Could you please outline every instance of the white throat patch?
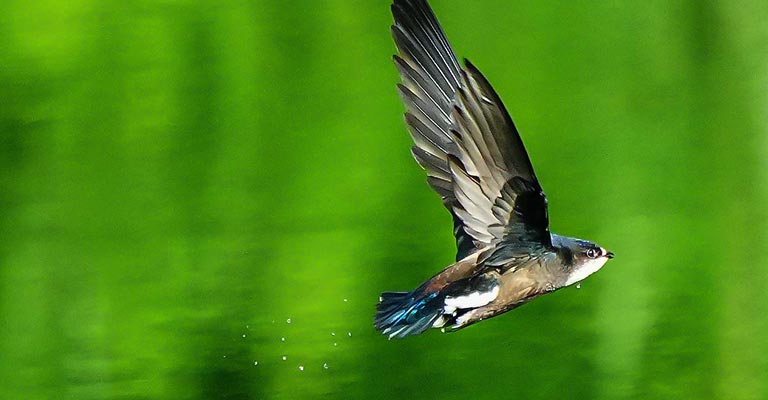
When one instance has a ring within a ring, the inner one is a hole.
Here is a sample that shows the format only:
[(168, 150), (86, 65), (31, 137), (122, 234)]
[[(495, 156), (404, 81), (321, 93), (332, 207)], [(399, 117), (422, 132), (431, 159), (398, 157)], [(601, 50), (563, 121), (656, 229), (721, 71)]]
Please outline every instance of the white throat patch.
[(599, 257), (599, 258), (592, 260), (586, 262), (577, 268), (569, 277), (564, 286), (568, 286), (581, 281), (601, 269), (604, 264), (608, 261), (608, 257)]

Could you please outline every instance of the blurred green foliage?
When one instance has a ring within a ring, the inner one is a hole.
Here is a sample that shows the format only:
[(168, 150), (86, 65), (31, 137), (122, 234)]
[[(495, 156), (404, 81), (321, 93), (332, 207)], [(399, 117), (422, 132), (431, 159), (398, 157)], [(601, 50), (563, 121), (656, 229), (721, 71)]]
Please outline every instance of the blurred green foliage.
[(579, 290), (565, 289), (503, 316), (448, 336), (433, 332), (402, 341), (389, 341), (372, 331), (372, 316), (379, 291), (410, 289), (453, 260), (450, 220), (411, 157), (395, 85), (388, 1), (5, 1), (0, 4), (0, 397), (6, 399), (415, 398), (768, 399), (768, 24), (768, 3), (761, 1), (560, 2), (525, 0), (432, 1), (459, 55), (468, 57), (489, 77), (515, 119), (549, 199), (553, 232), (596, 240), (618, 256)]

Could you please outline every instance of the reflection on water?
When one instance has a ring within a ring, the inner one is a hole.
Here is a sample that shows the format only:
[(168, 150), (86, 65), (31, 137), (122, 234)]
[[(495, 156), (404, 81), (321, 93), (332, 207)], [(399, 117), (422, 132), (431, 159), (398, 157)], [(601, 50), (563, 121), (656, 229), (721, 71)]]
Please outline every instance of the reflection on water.
[(593, 239), (618, 254), (608, 266), (577, 288), (568, 288), (455, 334), (430, 333), (392, 342), (372, 330), (373, 307), (380, 291), (409, 289), (453, 260), (450, 220), (411, 158), (396, 91), (387, 3), (363, 8), (341, 1), (287, 8), (283, 2), (232, 3), (10, 3), (0, 4), (3, 44), (0, 59), (0, 289), (0, 397), (5, 398), (606, 398), (768, 398), (768, 257), (768, 162), (766, 8), (762, 3), (692, 2), (672, 4), (574, 5), (480, 1), (457, 5), (434, 1), (456, 47), (489, 75), (515, 117), (550, 201), (554, 232)]

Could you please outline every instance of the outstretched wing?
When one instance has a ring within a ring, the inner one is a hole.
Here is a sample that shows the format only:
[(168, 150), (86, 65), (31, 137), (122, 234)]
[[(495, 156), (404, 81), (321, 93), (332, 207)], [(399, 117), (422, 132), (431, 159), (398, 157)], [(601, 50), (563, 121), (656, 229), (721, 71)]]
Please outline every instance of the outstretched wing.
[(480, 72), (466, 60), (466, 70), (461, 68), (434, 14), (425, 0), (395, 0), (392, 9), (394, 20), (392, 33), (399, 52), (394, 58), (402, 80), (398, 88), (407, 109), (405, 119), (415, 144), (412, 149), (416, 161), (427, 171), (429, 184), (442, 198), (445, 205), (452, 213), (458, 249), (457, 259), (461, 259), (475, 251), (493, 246), (502, 240), (508, 244), (550, 245), (546, 201), (518, 132), (498, 96)]

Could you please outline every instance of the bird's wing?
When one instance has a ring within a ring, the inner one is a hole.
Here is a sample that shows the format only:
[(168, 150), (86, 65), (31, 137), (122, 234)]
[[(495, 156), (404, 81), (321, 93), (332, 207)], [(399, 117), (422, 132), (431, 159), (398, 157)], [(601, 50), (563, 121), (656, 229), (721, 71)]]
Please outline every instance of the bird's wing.
[(480, 72), (466, 60), (466, 70), (461, 68), (434, 14), (425, 0), (395, 0), (392, 9), (394, 20), (392, 33), (400, 55), (393, 56), (403, 83), (397, 85), (407, 109), (405, 119), (415, 144), (412, 149), (415, 160), (427, 171), (429, 184), (442, 198), (445, 205), (453, 214), (458, 251), (457, 259), (461, 259), (477, 250), (493, 246), (502, 240), (509, 244), (550, 245), (546, 200), (516, 128), (498, 96)]
[(452, 214), (457, 247), (456, 261), (464, 258), (476, 250), (474, 239), (465, 232), (463, 221), (452, 210), (458, 203), (454, 194), (451, 174), (447, 160), (447, 154), (458, 154), (458, 147), (451, 131), (453, 125), (451, 112), (457, 88), (460, 87), (461, 69), (455, 55), (430, 7), (423, 0), (405, 1), (398, 0), (391, 6), (395, 22), (391, 29), (399, 54), (393, 57), (402, 80), (398, 87), (401, 96), (408, 110), (405, 116), (406, 122), (415, 144), (412, 148), (414, 159), (427, 171), (429, 184), (441, 197), (444, 204)]

